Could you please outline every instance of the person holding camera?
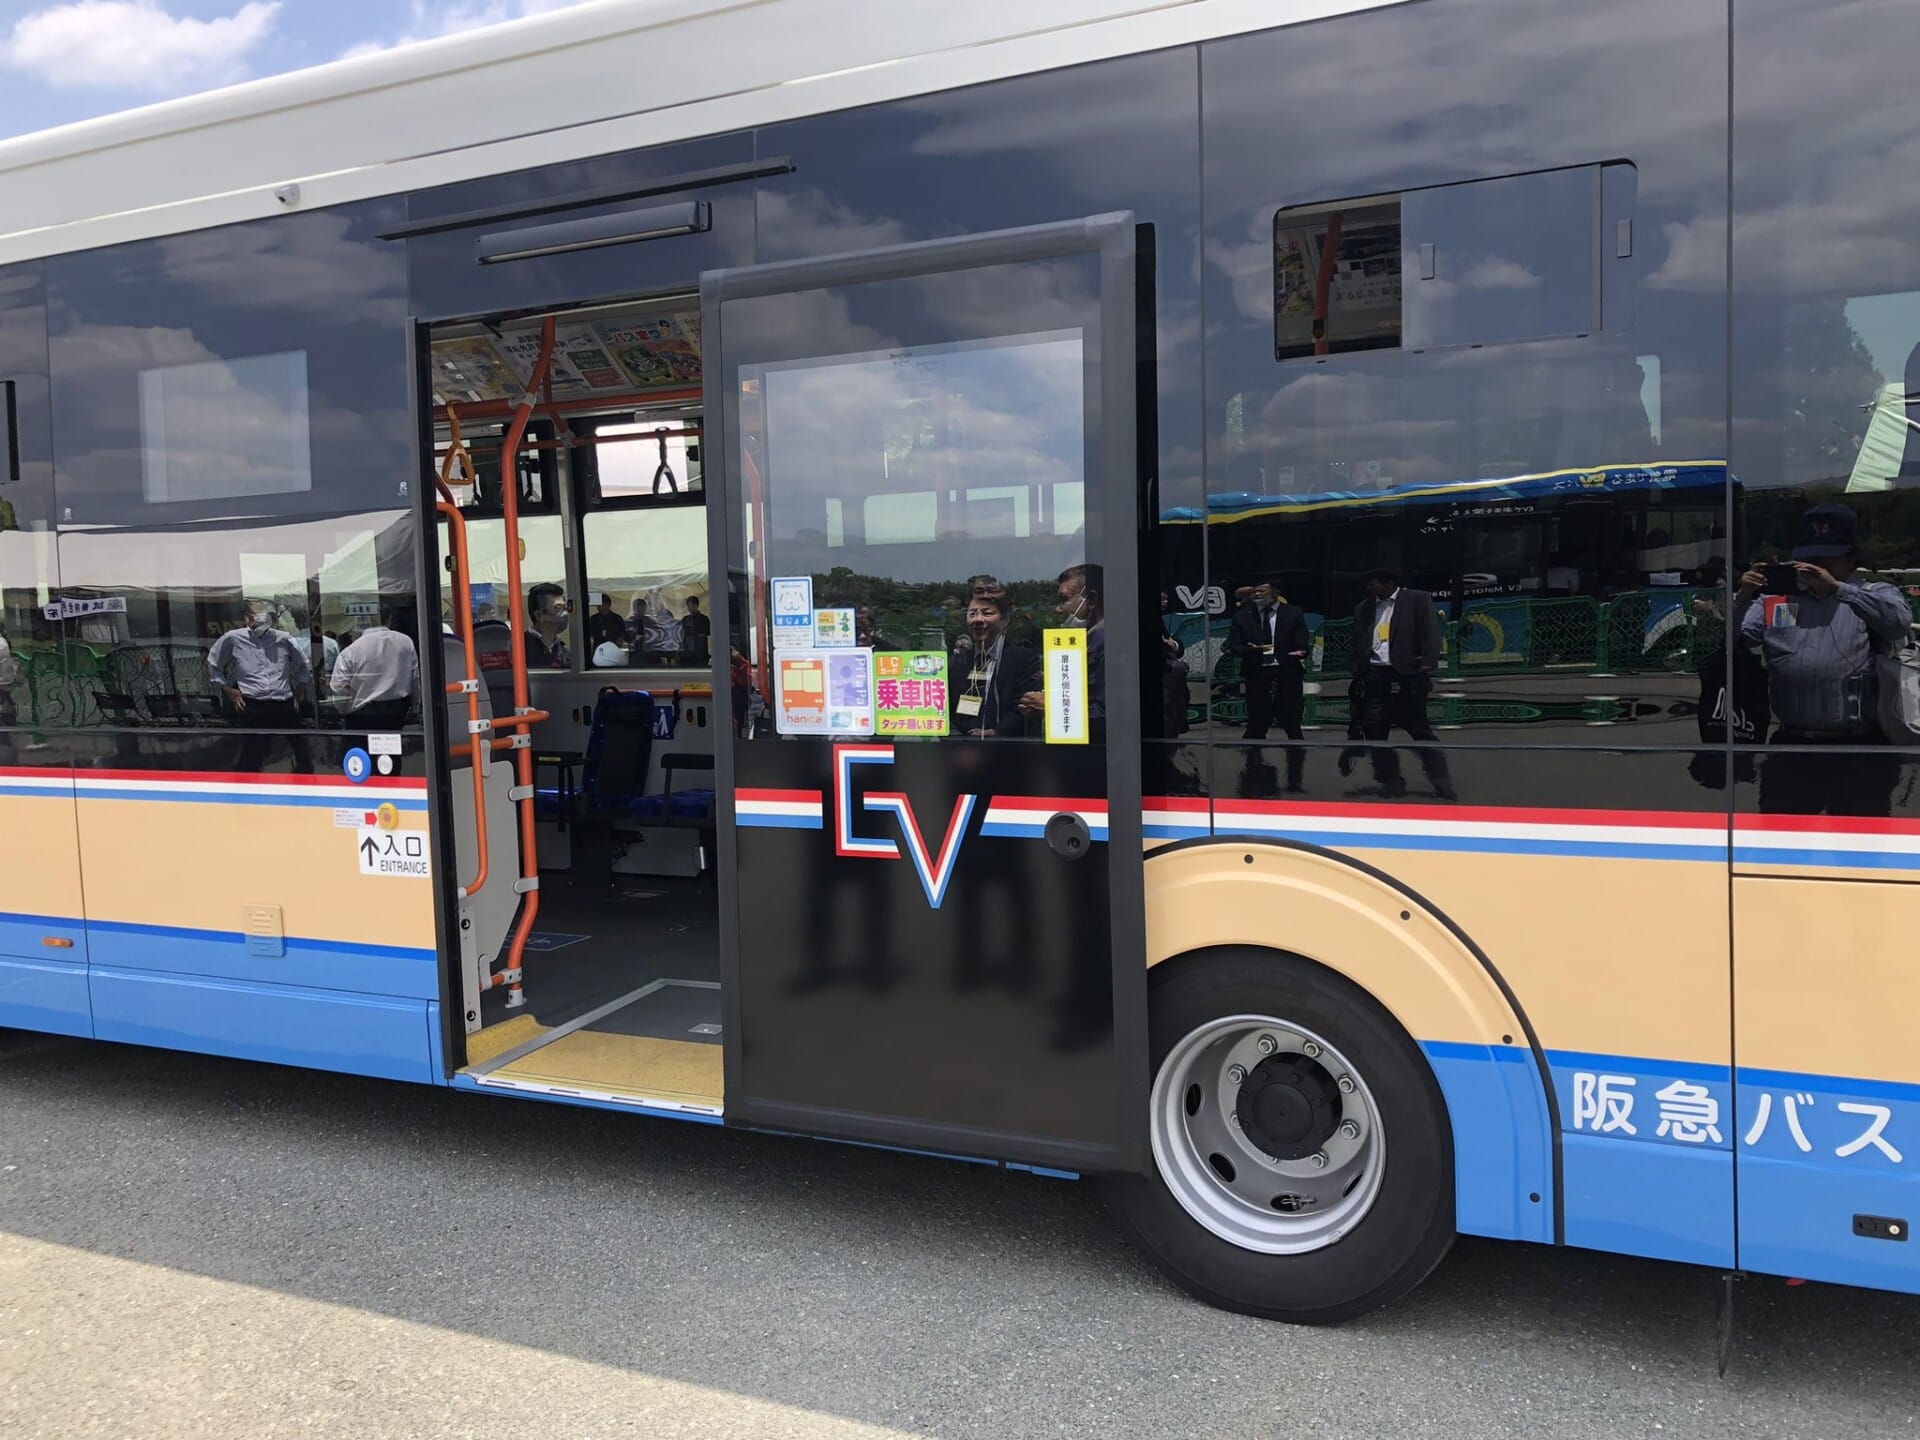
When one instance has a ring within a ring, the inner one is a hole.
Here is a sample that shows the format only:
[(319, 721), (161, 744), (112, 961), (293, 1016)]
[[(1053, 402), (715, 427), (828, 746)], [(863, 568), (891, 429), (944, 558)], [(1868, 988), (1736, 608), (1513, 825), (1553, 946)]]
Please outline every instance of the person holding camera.
[[(1866, 576), (1857, 566), (1858, 520), (1854, 510), (1843, 504), (1819, 504), (1804, 511), (1790, 562), (1753, 565), (1742, 574), (1733, 605), (1740, 646), (1760, 652), (1766, 663), (1768, 701), (1775, 723), (1768, 743), (1780, 746), (1856, 746), (1884, 744), (1875, 713), (1874, 658), (1902, 644), (1912, 619), (1907, 599), (1895, 586)], [(1770, 756), (1760, 770), (1760, 808), (1766, 813), (1888, 815), (1894, 778), (1873, 762), (1848, 763), (1848, 757), (1784, 753)]]

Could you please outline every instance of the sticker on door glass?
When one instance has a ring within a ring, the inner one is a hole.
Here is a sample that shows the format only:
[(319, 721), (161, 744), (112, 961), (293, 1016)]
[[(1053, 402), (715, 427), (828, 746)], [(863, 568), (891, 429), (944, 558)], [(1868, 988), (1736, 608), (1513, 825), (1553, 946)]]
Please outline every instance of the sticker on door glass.
[(946, 737), (949, 732), (948, 685), (948, 657), (941, 651), (890, 652), (875, 654), (876, 735), (888, 736)]
[(1086, 630), (1077, 628), (1056, 628), (1044, 630), (1044, 663), (1045, 739), (1048, 744), (1088, 744), (1088, 726)]
[(811, 576), (774, 578), (771, 582), (772, 634), (774, 648), (812, 649), (814, 642), (814, 621), (813, 588)]
[(874, 732), (874, 656), (870, 648), (838, 650), (781, 651), (775, 655), (775, 687), (779, 733), (837, 736), (868, 736)]

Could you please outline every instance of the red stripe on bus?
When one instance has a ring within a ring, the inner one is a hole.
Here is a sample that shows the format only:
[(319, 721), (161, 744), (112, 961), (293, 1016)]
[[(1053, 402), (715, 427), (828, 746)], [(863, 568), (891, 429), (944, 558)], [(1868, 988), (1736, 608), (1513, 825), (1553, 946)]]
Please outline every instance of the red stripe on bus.
[(774, 789), (749, 788), (735, 790), (736, 803), (793, 803), (818, 804), (822, 803), (822, 792), (817, 790)]

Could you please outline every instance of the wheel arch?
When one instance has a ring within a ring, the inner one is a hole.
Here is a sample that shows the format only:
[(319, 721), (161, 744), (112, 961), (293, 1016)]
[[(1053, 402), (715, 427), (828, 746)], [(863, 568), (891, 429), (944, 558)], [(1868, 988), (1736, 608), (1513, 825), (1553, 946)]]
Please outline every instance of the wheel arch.
[(1147, 965), (1152, 969), (1223, 947), (1249, 947), (1293, 954), (1337, 974), (1375, 999), (1409, 1035), (1425, 1056), (1444, 1097), (1454, 1134), (1457, 1227), (1464, 1233), (1552, 1242), (1561, 1236), (1559, 1117), (1545, 1057), (1522, 1005), (1489, 957), (1435, 903), (1373, 866), (1323, 847), (1278, 837), (1197, 837), (1151, 850), (1145, 864)]

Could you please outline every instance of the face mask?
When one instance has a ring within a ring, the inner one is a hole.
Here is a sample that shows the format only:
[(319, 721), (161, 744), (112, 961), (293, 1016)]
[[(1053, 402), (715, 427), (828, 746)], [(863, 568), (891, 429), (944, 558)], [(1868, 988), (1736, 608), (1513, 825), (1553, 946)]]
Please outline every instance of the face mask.
[(1074, 600), (1072, 608), (1062, 611), (1063, 618), (1069, 626), (1080, 627), (1086, 627), (1087, 596), (1083, 593)]
[(248, 627), (255, 631), (261, 631), (267, 629), (271, 622), (271, 617), (268, 613), (256, 611), (248, 613), (247, 620)]

